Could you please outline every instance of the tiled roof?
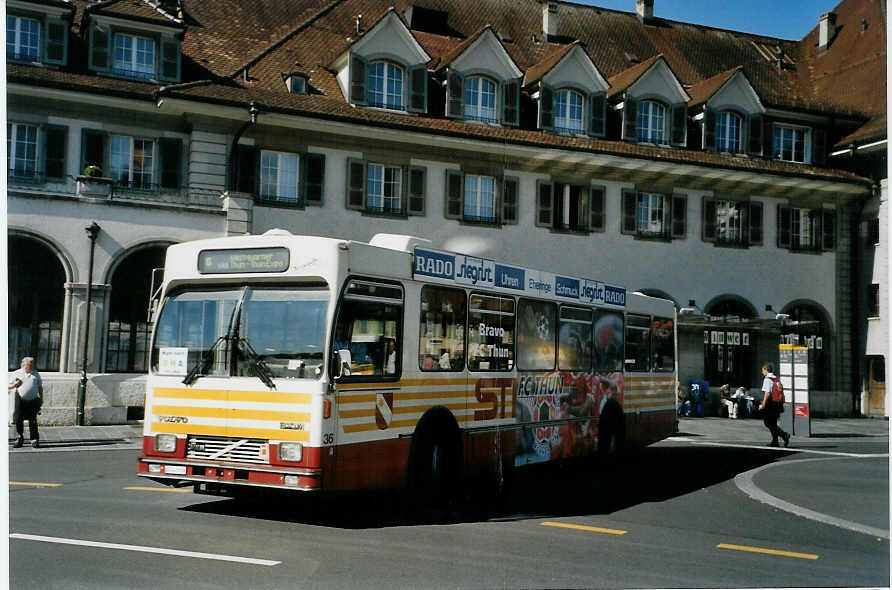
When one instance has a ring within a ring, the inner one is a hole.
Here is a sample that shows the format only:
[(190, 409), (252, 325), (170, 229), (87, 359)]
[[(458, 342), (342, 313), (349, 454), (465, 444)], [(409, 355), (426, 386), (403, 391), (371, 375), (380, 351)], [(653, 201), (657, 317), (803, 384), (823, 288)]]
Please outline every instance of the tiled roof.
[[(489, 25), (516, 64), (531, 79), (549, 70), (576, 41), (582, 44), (595, 65), (611, 84), (611, 96), (625, 89), (662, 55), (683, 86), (698, 100), (740, 67), (766, 107), (850, 116), (860, 121), (885, 110), (885, 14), (879, 0), (843, 0), (837, 8), (839, 32), (827, 53), (816, 52), (816, 30), (797, 42), (655, 18), (642, 24), (634, 13), (565, 2), (558, 2), (558, 36), (546, 40), (542, 34), (542, 3), (536, 0), (424, 0), (425, 8), (447, 14), (441, 31), (411, 31), (431, 58), (430, 69), (440, 68), (458, 55)], [(799, 171), (803, 167), (759, 160), (740, 162), (704, 152), (647, 148), (623, 143), (561, 137), (532, 130), (500, 129), (429, 117), (416, 117), (347, 106), (330, 64), (357, 40), (356, 19), (359, 14), (366, 30), (392, 7), (403, 20), (415, 0), (185, 0), (183, 58), (184, 82), (206, 79), (214, 82), (174, 91), (194, 100), (235, 103), (253, 98), (272, 108), (439, 133), (456, 133), (472, 137), (488, 137), (546, 146), (586, 146), (590, 149), (708, 163), (769, 169), (783, 165)], [(152, 84), (89, 76), (84, 58), (61, 71), (7, 64), (10, 81), (86, 90), (107, 89), (119, 93), (151, 96)], [(149, 0), (111, 0), (100, 3), (72, 0), (77, 25), (86, 6), (134, 19), (153, 18), (169, 25), (172, 21)], [(313, 94), (305, 96), (288, 95), (281, 73), (297, 70), (308, 73)], [(83, 32), (71, 42), (70, 55), (85, 55)], [(783, 52), (785, 67), (779, 68), (772, 57), (778, 49)], [(861, 20), (867, 20), (869, 26), (861, 32)], [(241, 74), (248, 67), (248, 83)]]
[(527, 69), (523, 81), (523, 86), (527, 86), (538, 81), (544, 76), (561, 61), (573, 47), (582, 44), (575, 40), (572, 44), (556, 45), (547, 57), (537, 64)]
[(695, 85), (687, 90), (691, 98), (688, 104), (689, 107), (695, 107), (708, 101), (736, 72), (743, 69), (739, 66), (716, 75)]
[(459, 57), (478, 39), (488, 30), (492, 30), (492, 26), (487, 24), (461, 42), (446, 54), (441, 56), (438, 62), (437, 70), (441, 70), (448, 67), (453, 61)]
[(175, 14), (165, 12), (160, 5), (153, 5), (141, 0), (109, 0), (87, 6), (85, 10), (88, 14), (104, 15), (179, 28), (184, 28), (183, 23), (177, 19)]

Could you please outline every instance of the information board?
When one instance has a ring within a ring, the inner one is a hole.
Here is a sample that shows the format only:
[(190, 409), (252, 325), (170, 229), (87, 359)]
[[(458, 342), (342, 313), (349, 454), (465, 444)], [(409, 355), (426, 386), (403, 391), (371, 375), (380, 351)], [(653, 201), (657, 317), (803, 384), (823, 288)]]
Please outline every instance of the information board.
[(198, 273), (205, 274), (252, 273), (262, 273), (283, 272), (287, 270), (289, 265), (289, 252), (287, 248), (280, 247), (229, 249), (221, 250), (204, 250), (199, 253), (198, 262)]

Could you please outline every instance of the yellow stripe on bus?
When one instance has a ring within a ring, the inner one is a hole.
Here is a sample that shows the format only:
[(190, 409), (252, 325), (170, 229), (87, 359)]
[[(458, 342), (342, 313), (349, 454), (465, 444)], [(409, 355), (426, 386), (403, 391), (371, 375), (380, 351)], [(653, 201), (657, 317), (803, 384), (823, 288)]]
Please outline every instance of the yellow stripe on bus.
[(154, 388), (153, 393), (154, 397), (182, 399), (196, 399), (218, 401), (241, 401), (267, 403), (311, 404), (313, 395), (304, 393), (292, 393), (252, 391), (207, 390), (175, 388)]
[(311, 418), (310, 413), (230, 408), (212, 408), (185, 406), (153, 405), (152, 410), (155, 415), (167, 415), (226, 419), (257, 420), (288, 421), (297, 422), (309, 422)]
[(388, 388), (395, 388), (419, 386), (463, 385), (468, 383), (468, 379), (463, 378), (445, 379), (435, 379), (409, 379), (398, 381), (345, 384), (339, 384), (338, 389), (342, 391), (349, 390), (373, 389)]
[(153, 433), (193, 434), (217, 436), (283, 440), (305, 442), (309, 442), (310, 435), (308, 431), (249, 428), (235, 428), (223, 426), (188, 424), (177, 424), (153, 422), (151, 426)]

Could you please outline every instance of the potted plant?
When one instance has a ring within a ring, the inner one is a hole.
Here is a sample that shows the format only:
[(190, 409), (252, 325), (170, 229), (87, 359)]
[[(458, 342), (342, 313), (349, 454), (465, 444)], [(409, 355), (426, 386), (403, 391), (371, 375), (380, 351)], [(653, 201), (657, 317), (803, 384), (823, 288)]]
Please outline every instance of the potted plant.
[(108, 198), (111, 193), (111, 188), (114, 181), (110, 178), (104, 177), (100, 166), (91, 164), (85, 167), (82, 174), (77, 177), (77, 195), (92, 198)]
[(85, 167), (83, 172), (83, 176), (94, 178), (102, 177), (102, 171), (100, 166), (94, 165), (89, 165)]

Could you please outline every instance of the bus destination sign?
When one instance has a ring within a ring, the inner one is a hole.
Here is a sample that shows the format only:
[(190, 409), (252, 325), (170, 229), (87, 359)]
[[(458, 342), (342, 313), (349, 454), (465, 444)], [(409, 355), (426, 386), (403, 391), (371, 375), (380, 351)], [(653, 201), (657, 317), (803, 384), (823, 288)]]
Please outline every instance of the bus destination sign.
[(200, 252), (198, 259), (198, 271), (202, 274), (256, 273), (266, 273), (283, 272), (287, 270), (289, 265), (289, 252), (287, 248), (281, 247), (232, 249), (218, 250), (205, 250)]

